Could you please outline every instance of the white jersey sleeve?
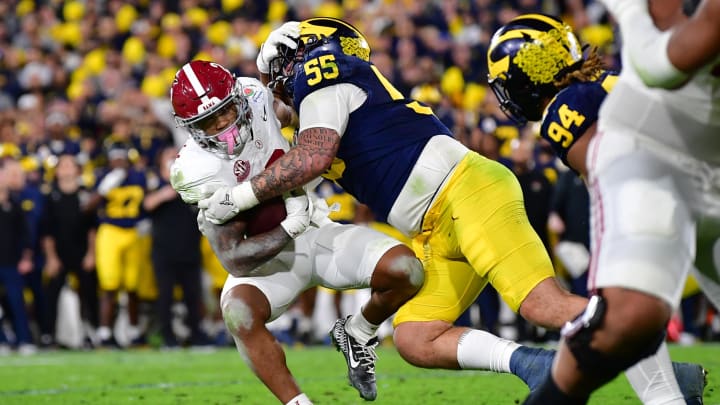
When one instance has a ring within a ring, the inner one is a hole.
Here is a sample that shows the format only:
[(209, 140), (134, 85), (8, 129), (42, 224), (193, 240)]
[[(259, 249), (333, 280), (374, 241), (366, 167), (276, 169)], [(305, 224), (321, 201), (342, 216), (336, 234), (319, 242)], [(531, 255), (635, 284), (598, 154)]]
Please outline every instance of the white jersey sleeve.
[(200, 200), (209, 197), (217, 189), (227, 184), (219, 175), (221, 170), (222, 162), (211, 154), (205, 151), (193, 140), (189, 138), (171, 167), (171, 174), (170, 179), (172, 187), (177, 191), (185, 203), (192, 204), (196, 204)]
[(345, 130), (351, 113), (358, 108), (366, 101), (367, 97), (366, 93), (358, 87), (349, 83), (342, 83), (333, 85), (314, 91), (304, 98), (299, 108), (299, 133), (308, 128), (319, 127), (335, 130), (341, 137)]

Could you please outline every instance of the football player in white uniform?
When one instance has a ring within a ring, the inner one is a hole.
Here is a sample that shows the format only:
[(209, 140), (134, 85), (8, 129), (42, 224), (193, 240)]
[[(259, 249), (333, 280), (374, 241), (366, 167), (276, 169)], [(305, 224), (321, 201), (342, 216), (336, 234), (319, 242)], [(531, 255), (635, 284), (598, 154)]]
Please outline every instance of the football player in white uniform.
[[(353, 349), (349, 362), (366, 364), (365, 373), (356, 387), (365, 400), (374, 400), (376, 395), (374, 364), (377, 327), (418, 291), (423, 281), (422, 265), (409, 248), (398, 241), (366, 227), (336, 224), (327, 218), (328, 209), (323, 201), (298, 192), (283, 197), (287, 216), (278, 225), (272, 218), (260, 225), (255, 222), (277, 210), (277, 201), (266, 204), (222, 226), (214, 225), (205, 219), (201, 210), (198, 219), (199, 225), (229, 274), (221, 295), (221, 306), (224, 319), (242, 357), (257, 376), (282, 403), (309, 404), (310, 400), (301, 390), (287, 367), (283, 349), (264, 325), (285, 312), (301, 292), (319, 284), (332, 289), (372, 288), (372, 295), (360, 312), (342, 320), (344, 334), (335, 337)], [(219, 64), (203, 61), (192, 61), (178, 70), (171, 91), (171, 99), (177, 123), (191, 133), (172, 168), (171, 183), (187, 203), (194, 204), (210, 195), (219, 187), (234, 185), (259, 173), (290, 148), (280, 131), (280, 119), (287, 125), (292, 111), (280, 110), (276, 116), (272, 92), (256, 79), (243, 77), (237, 78)]]
[[(604, 0), (607, 7), (619, 23), (628, 60), (633, 64), (637, 74), (648, 87), (674, 88), (686, 82), (688, 77), (714, 61), (720, 53), (720, 0), (683, 0), (683, 9), (690, 17), (674, 24), (672, 29), (660, 30), (667, 27), (663, 19), (671, 19), (679, 16), (678, 7), (673, 7), (673, 1), (621, 0)], [(649, 14), (648, 5), (653, 9), (653, 19)]]
[[(715, 305), (720, 305), (720, 275), (717, 251), (720, 244), (720, 118), (720, 57), (706, 45), (700, 54), (691, 53), (694, 62), (703, 53), (706, 63), (696, 71), (688, 67), (684, 76), (672, 72), (675, 61), (669, 62), (671, 43), (663, 65), (655, 58), (640, 60), (633, 51), (633, 42), (665, 36), (666, 45), (672, 33), (662, 33), (652, 24), (644, 0), (605, 1), (618, 20), (627, 45), (623, 49), (624, 68), (616, 85), (601, 107), (597, 134), (590, 142), (587, 158), (592, 209), (592, 258), (588, 285), (596, 292), (585, 312), (563, 329), (564, 341), (555, 360), (552, 376), (527, 399), (527, 404), (583, 404), (593, 391), (615, 377), (618, 373), (652, 353), (664, 340), (666, 326), (673, 309), (678, 306), (685, 279), (692, 269), (701, 286)], [(680, 13), (679, 1), (650, 2), (654, 23), (661, 29), (668, 26), (687, 27), (688, 21)], [(718, 7), (717, 0), (706, 0), (693, 16), (694, 20)], [(646, 83), (678, 89), (669, 90), (647, 87)], [(716, 15), (711, 27), (705, 29), (718, 31)], [(655, 53), (665, 53), (663, 47)]]

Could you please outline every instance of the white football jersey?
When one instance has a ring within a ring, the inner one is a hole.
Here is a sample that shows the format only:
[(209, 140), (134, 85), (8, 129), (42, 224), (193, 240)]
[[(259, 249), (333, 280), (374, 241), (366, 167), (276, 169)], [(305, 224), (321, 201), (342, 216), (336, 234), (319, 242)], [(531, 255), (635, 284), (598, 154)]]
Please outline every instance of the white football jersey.
[(209, 197), (214, 191), (223, 186), (233, 186), (260, 173), (271, 163), (289, 149), (289, 142), (281, 135), (280, 124), (273, 110), (273, 97), (271, 91), (257, 79), (246, 77), (236, 79), (242, 84), (242, 91), (248, 102), (252, 113), (251, 123), (252, 129), (252, 136), (238, 155), (228, 159), (222, 158), (204, 149), (190, 137), (179, 151), (178, 156), (171, 168), (171, 184), (186, 203), (195, 204), (200, 200)]
[[(599, 128), (611, 127), (615, 124), (636, 130), (638, 135), (663, 144), (673, 150), (713, 164), (720, 164), (720, 136), (717, 135), (720, 130), (720, 57), (700, 70), (684, 85), (678, 89), (668, 90), (646, 87), (630, 63), (625, 64), (616, 85), (607, 97), (600, 110)], [(623, 60), (629, 60), (627, 54), (623, 53)]]

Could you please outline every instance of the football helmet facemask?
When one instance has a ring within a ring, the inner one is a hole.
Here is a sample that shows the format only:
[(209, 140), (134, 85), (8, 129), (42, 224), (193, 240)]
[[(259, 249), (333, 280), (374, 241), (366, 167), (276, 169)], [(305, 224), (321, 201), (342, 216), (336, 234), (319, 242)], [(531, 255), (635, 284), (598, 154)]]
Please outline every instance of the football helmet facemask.
[(278, 49), (278, 57), (270, 61), (270, 86), (280, 85), (284, 92), (292, 99), (294, 91), (294, 78), (306, 59), (311, 58), (315, 51), (331, 51), (338, 54), (343, 54), (357, 57), (365, 61), (369, 61), (371, 51), (367, 40), (362, 33), (350, 24), (338, 19), (326, 17), (318, 17), (305, 20), (300, 23), (300, 34), (297, 49), (292, 49), (281, 44)]
[[(170, 91), (170, 95), (175, 120), (178, 126), (186, 128), (194, 140), (203, 148), (223, 158), (228, 159), (239, 154), (245, 143), (253, 137), (251, 124), (252, 114), (247, 100), (243, 94), (241, 85), (229, 71), (217, 63), (205, 61), (195, 60), (184, 65), (176, 74)], [(234, 120), (222, 128), (216, 128), (223, 117), (234, 117)]]
[(571, 28), (555, 17), (541, 14), (526, 14), (513, 19), (494, 33), (488, 51), (488, 83), (500, 102), (500, 107), (508, 116), (519, 124), (524, 124), (528, 121), (541, 121), (544, 109), (544, 100), (553, 97), (558, 90), (553, 83), (564, 75), (581, 67), (583, 60), (582, 49)]

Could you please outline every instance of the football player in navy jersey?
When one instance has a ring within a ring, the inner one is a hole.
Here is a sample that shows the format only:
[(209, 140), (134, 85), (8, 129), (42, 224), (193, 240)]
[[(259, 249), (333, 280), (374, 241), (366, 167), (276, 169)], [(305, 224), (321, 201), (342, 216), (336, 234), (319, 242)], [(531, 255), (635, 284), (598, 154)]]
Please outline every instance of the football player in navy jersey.
[[(560, 288), (546, 250), (530, 224), (525, 211), (521, 189), (513, 173), (503, 165), (473, 152), (457, 141), (427, 105), (401, 95), (371, 62), (369, 44), (359, 31), (343, 21), (321, 17), (295, 23), (295, 30), (282, 26), (284, 40), (264, 43), (257, 61), (263, 80), (292, 99), (300, 120), (295, 146), (261, 173), (233, 187), (224, 187), (198, 203), (208, 220), (222, 224), (248, 208), (306, 183), (321, 175), (338, 183), (359, 201), (369, 206), (379, 220), (388, 223), (411, 238), (415, 253), (424, 263), (425, 283), (417, 294), (399, 309), (394, 319), (394, 343), (405, 360), (421, 368), (480, 369), (515, 373), (533, 389), (548, 371), (554, 352), (524, 347), (483, 331), (452, 325), (459, 315), (472, 304), (487, 283), (491, 283), (511, 308), (535, 324), (556, 329), (583, 309), (587, 301)], [(345, 345), (339, 345), (352, 371), (354, 352)], [(337, 337), (345, 332), (340, 324), (330, 332)]]
[[(584, 54), (579, 42), (569, 27), (555, 17), (537, 14), (526, 14), (515, 18), (496, 31), (491, 41), (488, 53), (489, 83), (497, 97), (503, 111), (516, 122), (523, 124), (529, 121), (541, 121), (540, 135), (550, 143), (559, 158), (569, 167), (583, 177), (587, 177), (586, 156), (590, 139), (595, 135), (599, 108), (617, 80), (617, 73), (605, 70), (602, 61), (594, 49)], [(665, 344), (657, 354), (627, 371), (627, 376), (643, 403), (655, 403), (659, 401), (677, 400), (684, 397), (687, 402), (702, 401), (704, 370), (698, 364), (676, 363), (671, 365)], [(673, 376), (673, 366), (681, 384), (679, 388)]]

